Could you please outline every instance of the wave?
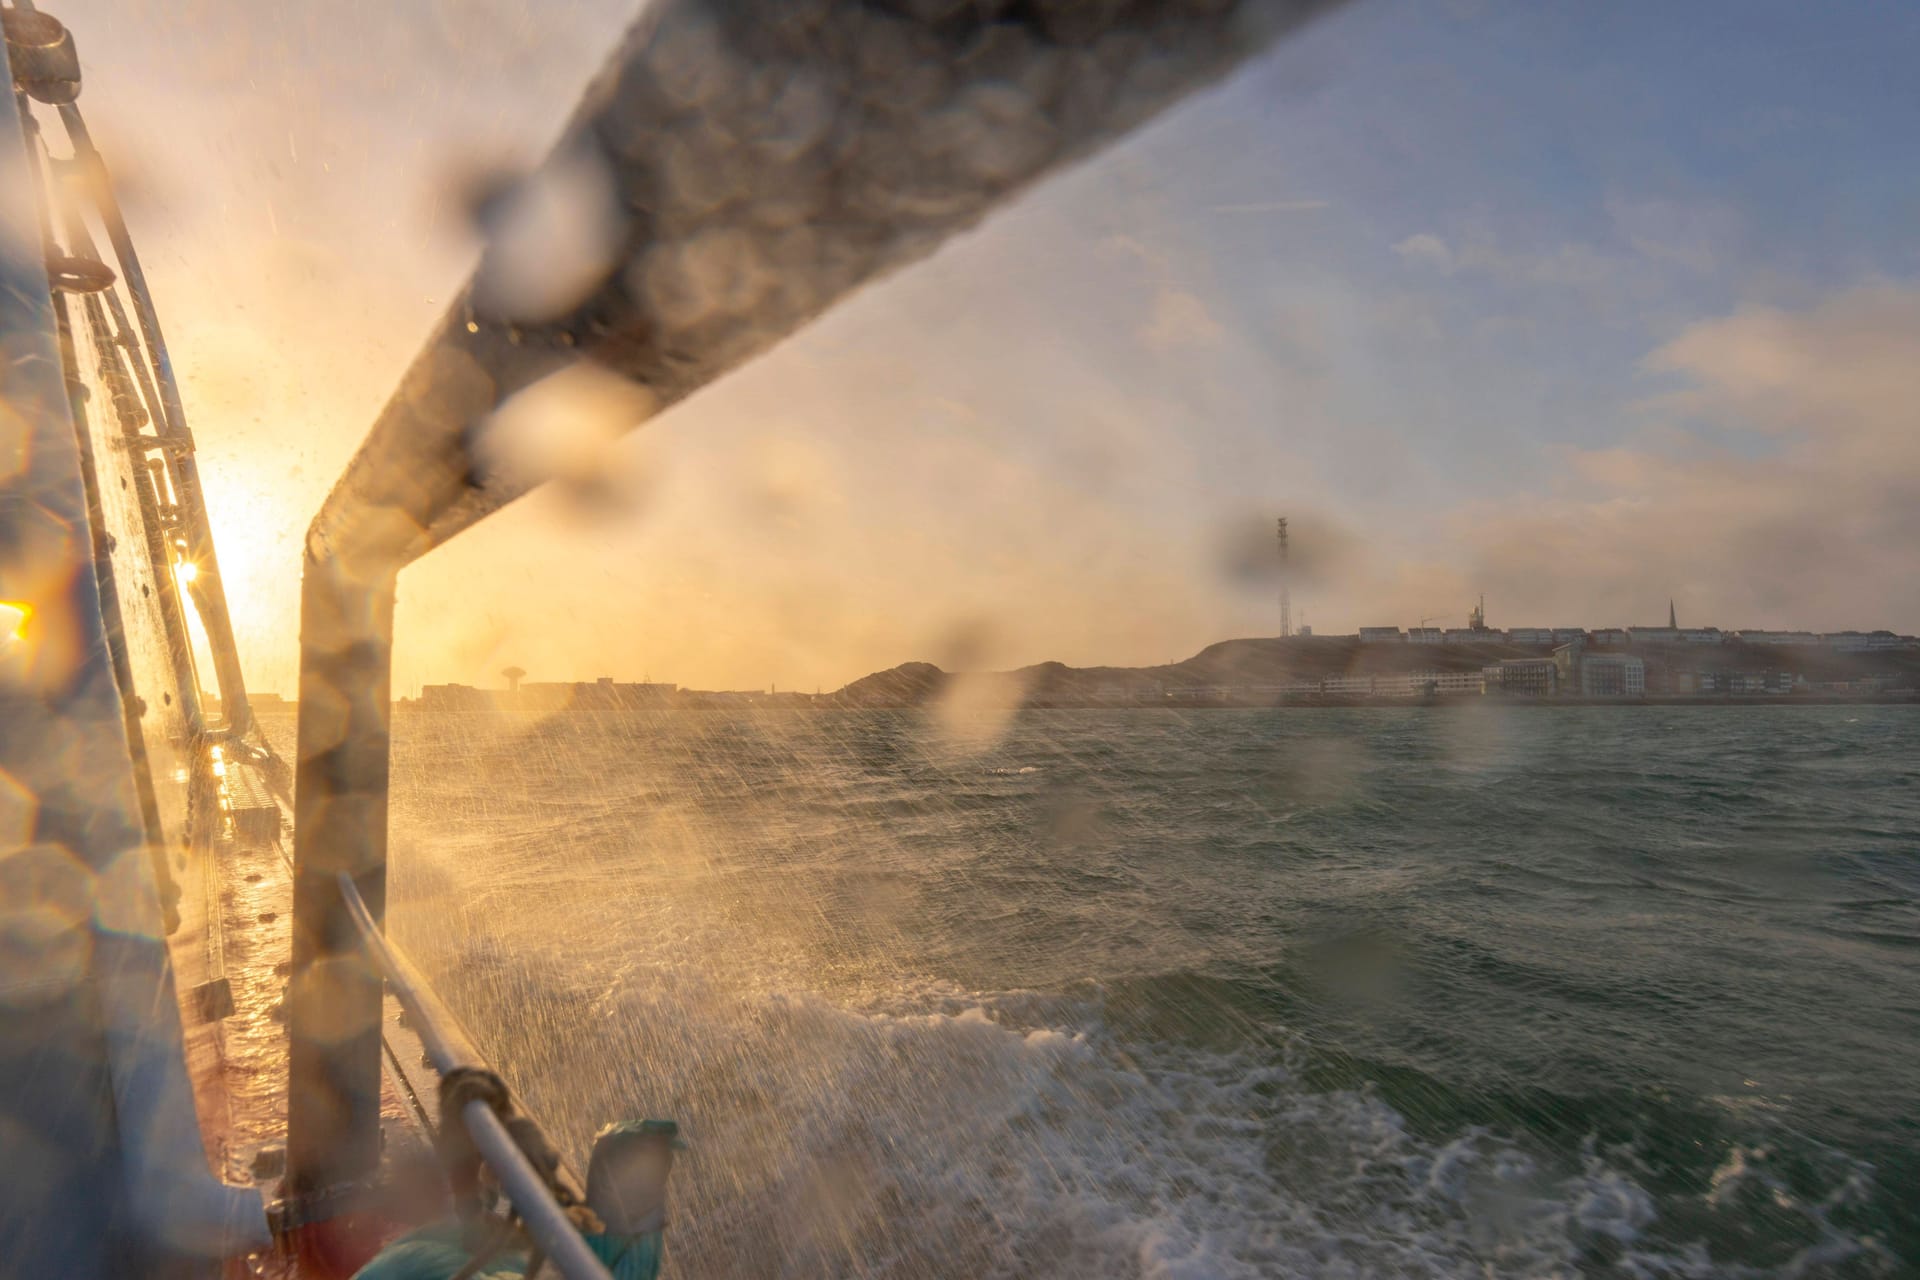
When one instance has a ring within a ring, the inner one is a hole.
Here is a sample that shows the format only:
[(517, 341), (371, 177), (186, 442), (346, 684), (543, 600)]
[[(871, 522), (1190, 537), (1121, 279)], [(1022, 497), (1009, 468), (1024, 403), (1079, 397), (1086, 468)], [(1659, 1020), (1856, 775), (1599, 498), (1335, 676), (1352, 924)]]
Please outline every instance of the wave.
[[(478, 946), (445, 967), (449, 994), (497, 1045), (502, 1064), (578, 1149), (595, 1127), (619, 1113), (675, 1114), (693, 1142), (675, 1187), (674, 1267), (681, 1276), (1058, 1277), (1217, 1280), (1288, 1277), (1780, 1276), (1894, 1274), (1892, 1255), (1852, 1227), (1847, 1210), (1879, 1195), (1869, 1167), (1835, 1156), (1818, 1171), (1827, 1183), (1809, 1189), (1807, 1168), (1717, 1135), (1713, 1117), (1620, 1094), (1586, 1099), (1474, 1097), (1414, 1072), (1342, 1057), (1293, 1037), (1261, 1010), (1261, 1035), (1210, 1036), (1217, 1047), (1199, 1047), (1178, 1006), (1161, 1006), (1160, 1035), (1142, 1034), (1143, 1008), (1175, 993), (1190, 1001), (1211, 982), (1187, 973), (1061, 992), (971, 992), (936, 983), (905, 985), (851, 1002), (797, 989), (729, 988), (695, 966), (633, 968), (595, 994), (552, 997), (564, 966)], [(1708, 1137), (1726, 1153), (1678, 1187), (1664, 1153), (1636, 1147), (1619, 1129), (1627, 1114), (1683, 1143)], [(1243, 1031), (1257, 1016), (1244, 1008), (1228, 1017)], [(556, 1043), (555, 1028), (593, 1029)]]

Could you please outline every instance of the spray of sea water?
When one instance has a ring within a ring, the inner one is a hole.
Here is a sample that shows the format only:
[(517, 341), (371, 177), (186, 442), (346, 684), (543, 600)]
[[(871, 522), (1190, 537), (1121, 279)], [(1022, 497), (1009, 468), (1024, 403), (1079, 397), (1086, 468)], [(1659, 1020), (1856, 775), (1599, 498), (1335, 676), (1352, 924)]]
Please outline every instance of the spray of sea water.
[(391, 923), (521, 1091), (576, 1154), (603, 1121), (635, 1113), (679, 1118), (693, 1144), (676, 1178), (671, 1267), (680, 1276), (1888, 1276), (1913, 1273), (1920, 1232), (1910, 1197), (1920, 1175), (1920, 1009), (1911, 998), (1920, 884), (1911, 849), (1920, 803), (1901, 761), (1920, 749), (1920, 728), (1903, 709), (1628, 709), (1031, 713), (972, 736), (909, 712), (570, 714), (543, 719), (401, 713), (396, 724)]

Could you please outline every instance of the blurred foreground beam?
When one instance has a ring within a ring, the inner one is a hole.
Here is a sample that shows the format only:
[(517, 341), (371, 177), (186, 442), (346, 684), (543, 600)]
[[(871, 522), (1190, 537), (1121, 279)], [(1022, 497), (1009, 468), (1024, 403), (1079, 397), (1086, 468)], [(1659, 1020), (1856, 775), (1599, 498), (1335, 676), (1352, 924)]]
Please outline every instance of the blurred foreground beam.
[(923, 257), (1037, 180), (1120, 136), (1335, 4), (1321, 0), (656, 0), (591, 87), (548, 162), (521, 190), (496, 201), (488, 248), (474, 277), (428, 341), (309, 529), (303, 595), (289, 1165), (297, 1185), (315, 1187), (365, 1174), (377, 1157), (379, 984), (362, 961), (333, 876), (348, 873), (376, 914), (384, 905), (389, 661), (394, 578), (400, 568), (540, 482), (489, 442), (490, 416), (511, 398), (582, 360), (629, 381), (603, 404), (628, 428), (691, 394), (798, 329), (862, 285)]

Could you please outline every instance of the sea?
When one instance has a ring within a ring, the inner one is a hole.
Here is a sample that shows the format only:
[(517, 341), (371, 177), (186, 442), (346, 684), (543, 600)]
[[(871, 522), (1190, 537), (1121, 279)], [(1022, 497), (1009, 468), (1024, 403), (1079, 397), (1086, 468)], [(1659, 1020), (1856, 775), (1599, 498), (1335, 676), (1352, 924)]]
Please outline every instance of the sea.
[(390, 925), (527, 1102), (578, 1159), (601, 1124), (630, 1115), (675, 1118), (688, 1141), (674, 1175), (668, 1270), (673, 1277), (1864, 1277), (1920, 1275), (1920, 711), (1899, 707), (1549, 707), (1479, 704), (1394, 709), (573, 713), (543, 719), (400, 712), (394, 734)]

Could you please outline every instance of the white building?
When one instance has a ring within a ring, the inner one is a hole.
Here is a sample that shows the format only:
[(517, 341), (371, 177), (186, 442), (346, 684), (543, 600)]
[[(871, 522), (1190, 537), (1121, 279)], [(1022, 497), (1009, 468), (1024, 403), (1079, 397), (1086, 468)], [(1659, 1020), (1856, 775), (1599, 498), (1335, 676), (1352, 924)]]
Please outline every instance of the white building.
[(1611, 696), (1637, 697), (1645, 695), (1645, 663), (1641, 657), (1621, 654), (1581, 654), (1578, 663), (1578, 687), (1581, 695), (1590, 697)]
[(1370, 695), (1373, 691), (1373, 676), (1335, 676), (1324, 678), (1321, 682), (1321, 692), (1328, 694), (1359, 695)]

